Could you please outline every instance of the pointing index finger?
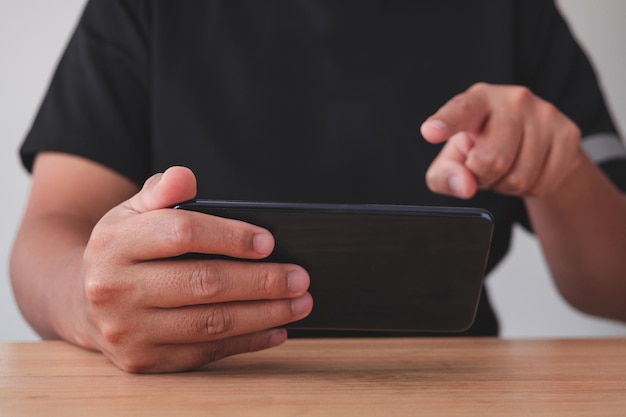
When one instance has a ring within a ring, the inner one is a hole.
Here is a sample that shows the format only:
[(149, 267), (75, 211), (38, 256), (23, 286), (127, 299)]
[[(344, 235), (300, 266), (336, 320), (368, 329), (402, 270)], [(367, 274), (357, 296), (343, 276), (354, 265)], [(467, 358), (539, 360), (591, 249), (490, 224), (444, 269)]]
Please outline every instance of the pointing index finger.
[(420, 129), (421, 133), (426, 140), (431, 143), (437, 144), (445, 141), (455, 134), (461, 132), (479, 133), (489, 116), (490, 112), (489, 102), (485, 95), (485, 88), (482, 84), (477, 84), (464, 92), (454, 97), (442, 106), (436, 113), (431, 116), (422, 124)]

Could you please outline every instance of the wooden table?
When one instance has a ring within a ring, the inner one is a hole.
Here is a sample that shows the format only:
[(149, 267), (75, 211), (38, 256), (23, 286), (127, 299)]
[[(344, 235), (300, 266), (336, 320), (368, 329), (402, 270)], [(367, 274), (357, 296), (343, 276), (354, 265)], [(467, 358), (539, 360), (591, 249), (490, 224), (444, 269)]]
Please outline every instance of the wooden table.
[(410, 339), (294, 340), (272, 350), (228, 358), (195, 372), (159, 375), (134, 375), (118, 370), (101, 355), (58, 342), (0, 344), (0, 416), (7, 416), (270, 416), (492, 416), (626, 416), (626, 339), (537, 340), (453, 339)]

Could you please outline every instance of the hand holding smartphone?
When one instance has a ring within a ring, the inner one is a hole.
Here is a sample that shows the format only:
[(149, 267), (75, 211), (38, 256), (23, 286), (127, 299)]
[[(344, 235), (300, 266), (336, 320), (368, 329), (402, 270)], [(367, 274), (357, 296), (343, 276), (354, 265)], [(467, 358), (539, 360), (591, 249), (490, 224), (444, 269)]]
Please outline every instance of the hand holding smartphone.
[(307, 318), (290, 324), (290, 328), (307, 329), (451, 332), (466, 330), (473, 322), (482, 286), (493, 229), (493, 218), (486, 210), (474, 208), (391, 205), (349, 205), (195, 200), (174, 207), (244, 221), (266, 228), (273, 234), (276, 243), (274, 252), (262, 262), (294, 263), (306, 268), (311, 278), (310, 291), (314, 299), (314, 309)]

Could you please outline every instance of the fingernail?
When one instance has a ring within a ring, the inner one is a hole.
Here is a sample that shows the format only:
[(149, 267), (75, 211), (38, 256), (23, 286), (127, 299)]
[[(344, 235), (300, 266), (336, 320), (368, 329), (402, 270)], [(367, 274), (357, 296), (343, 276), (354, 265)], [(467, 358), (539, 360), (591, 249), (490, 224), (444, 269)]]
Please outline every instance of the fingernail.
[(443, 132), (447, 132), (448, 128), (447, 124), (441, 120), (439, 119), (434, 119), (429, 121), (428, 122), (428, 123), (430, 126), (435, 128)]
[(309, 278), (307, 273), (299, 269), (291, 271), (288, 275), (288, 289), (291, 294), (301, 294), (305, 292), (308, 288), (309, 284)]
[(456, 175), (452, 175), (448, 180), (448, 185), (451, 192), (457, 197), (462, 197), (464, 196), (463, 191), (463, 186), (462, 181), (460, 177)]
[(285, 329), (276, 329), (271, 331), (270, 336), (268, 342), (268, 346), (271, 347), (279, 345), (285, 342), (287, 337), (287, 333)]
[(311, 298), (307, 293), (301, 296), (291, 300), (291, 305), (292, 313), (296, 316), (300, 316), (308, 314), (311, 309)]
[(266, 233), (258, 233), (253, 238), (253, 247), (256, 252), (263, 255), (266, 255), (272, 252), (274, 244), (273, 237)]

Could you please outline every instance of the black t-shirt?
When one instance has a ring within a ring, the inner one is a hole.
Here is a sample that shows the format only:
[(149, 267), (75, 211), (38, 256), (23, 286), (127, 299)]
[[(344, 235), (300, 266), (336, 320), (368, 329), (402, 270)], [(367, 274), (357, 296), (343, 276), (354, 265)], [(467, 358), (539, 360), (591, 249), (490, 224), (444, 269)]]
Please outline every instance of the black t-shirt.
[[(406, 1), (266, 0), (161, 1), (157, 0), (93, 0), (88, 5), (56, 73), (35, 122), (20, 152), (28, 170), (37, 152), (51, 150), (84, 156), (114, 169), (139, 184), (152, 174), (173, 165), (188, 165), (198, 176), (198, 197), (218, 199), (479, 206), (490, 210), (497, 221), (488, 269), (492, 269), (508, 250), (511, 228), (515, 222), (527, 223), (522, 200), (483, 191), (467, 202), (429, 192), (424, 181), (425, 170), (442, 147), (428, 144), (419, 136), (420, 123), (446, 101), (478, 81), (524, 85), (559, 108), (579, 125), (590, 151), (615, 182), (626, 188), (626, 159), (589, 63), (571, 36), (552, 1), (536, 0), (463, 1), (441, 0)], [(484, 295), (472, 334), (497, 334), (497, 322)]]

